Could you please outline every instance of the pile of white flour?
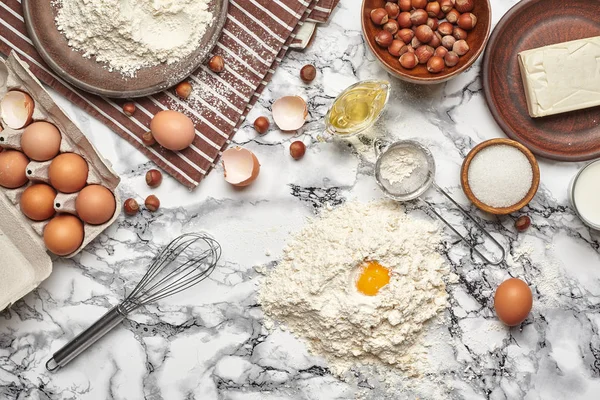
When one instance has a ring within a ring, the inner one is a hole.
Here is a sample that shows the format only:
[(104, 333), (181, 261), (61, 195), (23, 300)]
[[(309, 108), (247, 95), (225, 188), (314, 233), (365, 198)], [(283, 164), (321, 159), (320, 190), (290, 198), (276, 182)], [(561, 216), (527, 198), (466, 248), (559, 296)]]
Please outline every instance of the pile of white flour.
[(416, 151), (409, 148), (394, 148), (389, 151), (382, 160), (381, 165), (381, 177), (386, 180), (392, 185), (400, 183), (411, 175), (421, 162), (419, 155)]
[[(269, 272), (262, 284), (259, 299), (265, 313), (266, 326), (271, 330), (277, 322), (305, 341), (312, 353), (326, 357), (333, 373), (342, 375), (356, 364), (371, 364), (377, 366), (390, 366), (414, 373), (414, 365), (423, 354), (423, 344), (421, 338), (426, 322), (445, 309), (447, 301), (444, 279), (448, 277), (449, 271), (442, 258), (436, 251), (440, 238), (437, 226), (431, 222), (410, 218), (396, 202), (380, 202), (367, 203), (349, 203), (323, 215), (310, 223), (298, 233), (284, 251), (284, 258), (276, 268)], [(357, 291), (355, 283), (363, 260), (374, 260), (391, 270), (391, 281), (374, 296), (366, 296)]]
[(140, 68), (164, 63), (171, 64), (188, 56), (197, 48), (204, 33), (213, 21), (213, 15), (208, 9), (209, 0), (56, 0), (56, 6), (60, 8), (56, 18), (56, 26), (66, 37), (70, 46), (82, 52), (85, 57), (95, 56), (99, 62), (106, 62), (111, 70), (117, 70), (125, 76), (133, 76)]

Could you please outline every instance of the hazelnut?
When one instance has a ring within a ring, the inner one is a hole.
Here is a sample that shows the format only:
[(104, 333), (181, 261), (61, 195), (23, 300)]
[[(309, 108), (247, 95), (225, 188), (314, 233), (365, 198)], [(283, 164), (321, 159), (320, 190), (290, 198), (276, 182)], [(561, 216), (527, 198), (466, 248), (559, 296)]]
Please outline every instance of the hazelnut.
[(430, 17), (434, 18), (435, 17), (439, 14), (441, 10), (440, 4), (438, 1), (435, 1), (427, 3), (426, 8), (425, 8), (429, 16)]
[(416, 53), (409, 52), (405, 52), (399, 59), (401, 66), (407, 69), (412, 69), (416, 67), (418, 63), (418, 59), (415, 54)]
[(432, 39), (428, 44), (434, 48), (441, 46), (441, 42), (442, 36), (438, 33), (440, 32), (434, 32), (433, 38)]
[(214, 72), (219, 73), (223, 71), (225, 66), (224, 61), (224, 60), (221, 56), (215, 55), (209, 61), (208, 66), (210, 70)]
[(444, 59), (446, 66), (451, 67), (453, 67), (458, 64), (459, 60), (459, 58), (458, 54), (452, 51), (450, 51), (445, 55)]
[(190, 95), (192, 91), (192, 87), (190, 83), (186, 81), (182, 82), (181, 82), (176, 86), (175, 91), (177, 95), (178, 96), (183, 99), (187, 99)]
[(411, 46), (414, 50), (415, 49), (422, 45), (422, 44), (415, 36), (411, 41)]
[(463, 13), (470, 12), (473, 10), (474, 6), (474, 0), (456, 0), (455, 3), (455, 7), (458, 12)]
[(445, 13), (440, 10), (440, 11), (437, 16), (436, 16), (438, 20), (443, 20), (445, 17)]
[(138, 213), (139, 209), (139, 205), (136, 200), (132, 198), (127, 198), (129, 199), (125, 200), (123, 208), (125, 213), (130, 216), (132, 216)]
[(467, 32), (463, 29), (459, 27), (454, 27), (452, 34), (455, 38), (457, 40), (466, 40), (467, 36)]
[(443, 58), (438, 56), (433, 56), (428, 60), (427, 65), (427, 70), (431, 73), (437, 73), (441, 72), (444, 68), (445, 64)]
[(410, 11), (412, 8), (411, 0), (399, 0), (398, 3), (401, 11)]
[(306, 64), (300, 71), (300, 77), (305, 83), (309, 83), (313, 81), (315, 79), (317, 71), (315, 67), (310, 64)]
[(136, 107), (134, 103), (132, 102), (127, 102), (122, 105), (123, 112), (124, 114), (128, 116), (132, 116), (135, 112), (136, 111)]
[(444, 36), (441, 41), (442, 46), (443, 46), (449, 50), (451, 50), (456, 40), (453, 36), (449, 35), (448, 36)]
[(411, 4), (412, 8), (417, 9), (425, 9), (425, 8), (427, 5), (428, 0), (411, 0)]
[(529, 216), (523, 215), (518, 218), (515, 222), (515, 228), (520, 232), (522, 232), (526, 230), (530, 227), (531, 223), (531, 220)]
[(389, 17), (387, 11), (383, 8), (376, 8), (371, 11), (371, 19), (374, 24), (378, 25), (382, 25), (389, 21)]
[(270, 122), (269, 121), (266, 117), (262, 116), (257, 118), (254, 122), (254, 127), (257, 132), (261, 134), (265, 134), (268, 130), (270, 126)]
[(442, 46), (440, 46), (435, 49), (434, 54), (435, 57), (439, 57), (444, 58), (445, 56), (449, 51), (448, 49)]
[(400, 13), (397, 19), (398, 25), (399, 23), (399, 28), (403, 29), (412, 27), (413, 24), (411, 18), (411, 14), (408, 12), (404, 12)]
[(430, 27), (431, 29), (435, 31), (438, 27), (439, 26), (439, 22), (438, 18), (428, 18), (426, 22), (426, 25)]
[(415, 54), (419, 60), (419, 64), (426, 64), (433, 55), (434, 51), (434, 49), (430, 46), (426, 45), (422, 45), (415, 49)]
[(159, 186), (162, 182), (162, 174), (159, 170), (155, 169), (152, 169), (147, 172), (145, 177), (147, 185), (152, 188), (155, 188)]
[(401, 40), (406, 44), (410, 43), (412, 39), (413, 39), (415, 35), (413, 31), (410, 29), (404, 28), (406, 29), (402, 29), (397, 33), (396, 37)]
[(398, 39), (394, 39), (396, 40), (393, 40), (391, 45), (388, 48), (388, 52), (393, 56), (397, 57), (401, 56), (400, 51), (405, 45), (404, 41)]
[(142, 142), (147, 146), (151, 146), (155, 144), (156, 142), (153, 135), (151, 131), (146, 131), (142, 136)]
[(440, 6), (441, 10), (443, 13), (447, 13), (451, 11), (454, 7), (454, 4), (452, 0), (440, 0)]
[(453, 32), (454, 27), (451, 23), (447, 22), (443, 22), (441, 23), (440, 23), (437, 30), (443, 36), (451, 35)]
[(406, 45), (402, 47), (399, 52), (400, 56), (401, 56), (407, 52), (409, 52), (414, 53), (414, 49), (413, 47), (409, 45)]
[(465, 40), (457, 40), (453, 46), (452, 51), (459, 55), (460, 56), (464, 55), (470, 50), (469, 46)]
[(475, 26), (477, 22), (477, 18), (474, 14), (470, 13), (465, 13), (460, 15), (457, 22), (458, 26), (463, 29), (467, 31), (472, 30)]
[(391, 33), (385, 30), (381, 30), (383, 31), (378, 31), (376, 35), (375, 36), (375, 40), (376, 42), (379, 46), (387, 48), (392, 43), (393, 39), (393, 37)]
[(385, 10), (387, 11), (389, 19), (396, 19), (398, 16), (400, 12), (400, 8), (398, 4), (390, 1), (385, 4)]
[(446, 20), (450, 23), (452, 24), (457, 23), (459, 16), (460, 18), (460, 13), (455, 9), (451, 9), (446, 15)]
[(428, 15), (426, 11), (422, 9), (416, 9), (418, 10), (414, 10), (411, 14), (411, 21), (413, 25), (418, 26), (426, 23), (427, 21)]
[(434, 35), (432, 30), (429, 26), (425, 25), (420, 25), (415, 31), (415, 37), (422, 43), (429, 43), (433, 37)]
[(299, 160), (300, 159), (304, 156), (306, 149), (306, 148), (305, 144), (301, 141), (294, 141), (290, 146), (290, 154), (295, 160)]
[(145, 201), (145, 205), (148, 210), (152, 212), (154, 212), (158, 210), (160, 206), (160, 201), (155, 195), (151, 195), (147, 197)]
[(399, 25), (397, 21), (395, 20), (390, 20), (385, 24), (383, 25), (383, 29), (389, 32), (393, 35), (397, 33), (399, 29)]

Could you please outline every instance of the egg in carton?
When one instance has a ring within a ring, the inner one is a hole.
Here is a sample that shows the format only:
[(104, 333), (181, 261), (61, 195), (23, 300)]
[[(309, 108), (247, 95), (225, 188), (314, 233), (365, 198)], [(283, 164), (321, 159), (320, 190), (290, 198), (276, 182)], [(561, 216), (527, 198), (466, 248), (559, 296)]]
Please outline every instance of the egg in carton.
[[(44, 232), (51, 219), (36, 222), (28, 218), (21, 212), (20, 203), (25, 190), (39, 183), (45, 183), (52, 186), (49, 169), (52, 163), (58, 156), (70, 153), (78, 155), (87, 163), (87, 172), (75, 171), (73, 175), (67, 175), (64, 179), (69, 184), (75, 179), (78, 172), (84, 173), (85, 187), (92, 185), (100, 185), (109, 190), (115, 198), (114, 213), (106, 222), (96, 225), (83, 222), (83, 240), (76, 250), (63, 256), (70, 258), (77, 254), (118, 218), (121, 210), (120, 201), (116, 191), (120, 179), (83, 134), (52, 99), (39, 82), (29, 71), (27, 66), (12, 52), (5, 62), (0, 59), (0, 99), (4, 99), (7, 93), (14, 91), (25, 93), (33, 100), (34, 107), (29, 123), (18, 129), (8, 126), (3, 117), (0, 122), (0, 146), (7, 151), (13, 150), (22, 151), (21, 141), (24, 131), (32, 123), (43, 121), (51, 124), (57, 128), (60, 133), (59, 155), (47, 161), (29, 161), (25, 171), (28, 182), (22, 186), (12, 189), (0, 186), (0, 247), (8, 248), (8, 254), (12, 251), (13, 256), (0, 261), (0, 311), (4, 308), (35, 288), (51, 271), (53, 254), (47, 252), (44, 242)], [(53, 204), (56, 215), (70, 215), (77, 216), (76, 201), (82, 189), (65, 194), (57, 189)], [(15, 270), (14, 262), (22, 262), (24, 256), (30, 269), (19, 267), (20, 271)]]

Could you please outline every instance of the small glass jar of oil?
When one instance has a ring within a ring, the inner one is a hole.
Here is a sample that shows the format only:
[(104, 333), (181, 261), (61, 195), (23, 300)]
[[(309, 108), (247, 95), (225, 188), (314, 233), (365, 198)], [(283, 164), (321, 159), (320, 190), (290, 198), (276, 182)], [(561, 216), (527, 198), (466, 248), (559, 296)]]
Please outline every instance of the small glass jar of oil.
[(345, 90), (335, 99), (333, 104), (325, 118), (326, 132), (336, 137), (343, 137), (345, 138), (357, 135), (369, 128), (375, 123), (382, 113), (389, 98), (391, 85), (388, 81), (380, 80), (367, 80), (356, 83)]

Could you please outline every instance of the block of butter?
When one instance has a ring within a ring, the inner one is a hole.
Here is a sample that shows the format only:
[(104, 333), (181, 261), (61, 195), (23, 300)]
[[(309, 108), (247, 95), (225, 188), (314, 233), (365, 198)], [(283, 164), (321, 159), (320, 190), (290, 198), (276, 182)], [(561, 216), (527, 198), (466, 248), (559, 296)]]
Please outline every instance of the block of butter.
[(600, 106), (600, 36), (561, 43), (521, 52), (517, 55), (524, 85), (529, 114), (533, 117), (539, 117), (567, 112), (596, 106)]

